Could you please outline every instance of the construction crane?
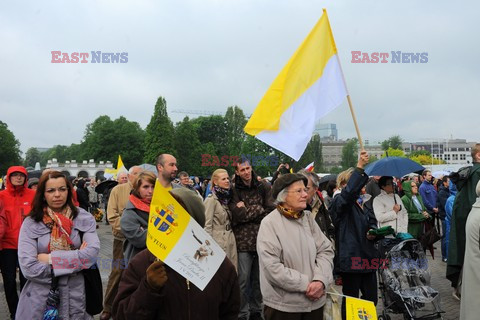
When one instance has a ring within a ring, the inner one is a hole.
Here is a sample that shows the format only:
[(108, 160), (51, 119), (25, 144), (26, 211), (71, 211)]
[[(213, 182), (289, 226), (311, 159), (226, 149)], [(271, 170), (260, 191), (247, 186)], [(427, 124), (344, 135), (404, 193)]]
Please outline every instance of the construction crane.
[[(202, 110), (182, 109), (175, 109), (170, 111), (173, 113), (179, 113), (189, 115), (208, 116), (213, 115), (217, 115), (224, 116), (226, 112), (222, 112), (210, 110)], [(245, 114), (245, 116), (248, 120), (251, 116), (251, 114)]]

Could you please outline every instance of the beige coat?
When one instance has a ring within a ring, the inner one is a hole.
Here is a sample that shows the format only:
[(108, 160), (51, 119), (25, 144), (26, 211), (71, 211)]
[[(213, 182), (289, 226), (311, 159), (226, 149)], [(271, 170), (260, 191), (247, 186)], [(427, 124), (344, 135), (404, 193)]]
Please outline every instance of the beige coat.
[(257, 250), (259, 258), (260, 274), (260, 285), (264, 304), (274, 309), (285, 312), (310, 312), (322, 307), (325, 303), (326, 295), (322, 296), (319, 300), (315, 301), (308, 299), (305, 293), (309, 283), (315, 280), (323, 282), (327, 290), (333, 280), (333, 262), (334, 252), (332, 244), (320, 229), (313, 219), (309, 211), (304, 211), (304, 215), (298, 219), (287, 219), (276, 209), (262, 220), (257, 238)]
[(111, 192), (110, 195), (107, 208), (107, 217), (109, 222), (112, 227), (112, 232), (114, 237), (119, 240), (124, 240), (125, 238), (121, 230), (120, 223), (120, 219), (122, 215), (128, 201), (130, 193), (132, 189), (130, 182), (126, 182), (128, 183), (121, 184), (114, 187)]
[(235, 267), (237, 270), (238, 262), (236, 242), (231, 226), (231, 222), (229, 216), (231, 216), (228, 206), (224, 206), (219, 202), (217, 196), (212, 193), (204, 200), (206, 220), (205, 225), (205, 229), (226, 253), (227, 256)]
[(375, 216), (378, 222), (378, 227), (390, 226), (398, 233), (408, 233), (408, 213), (400, 197), (395, 193), (396, 203), (401, 206), (401, 209), (397, 214), (393, 209), (395, 202), (393, 194), (388, 194), (382, 189), (380, 195), (374, 198), (373, 203), (373, 208)]
[(480, 279), (479, 275), (480, 257), (480, 198), (473, 205), (466, 222), (466, 243), (461, 290), (460, 320), (475, 320), (479, 319), (480, 311), (480, 306), (478, 297), (480, 290)]

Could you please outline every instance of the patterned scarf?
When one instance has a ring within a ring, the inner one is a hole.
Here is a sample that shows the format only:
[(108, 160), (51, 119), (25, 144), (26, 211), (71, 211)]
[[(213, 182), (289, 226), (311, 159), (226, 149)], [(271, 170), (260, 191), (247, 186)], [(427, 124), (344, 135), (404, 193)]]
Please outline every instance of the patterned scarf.
[(288, 209), (279, 204), (277, 206), (277, 210), (284, 216), (289, 219), (298, 219), (302, 217), (303, 215), (303, 210), (299, 212), (294, 210)]
[(217, 197), (220, 203), (226, 206), (231, 198), (231, 189), (225, 189), (215, 185), (213, 189), (213, 191)]
[(145, 212), (150, 212), (150, 207), (151, 199), (141, 199), (132, 194), (130, 194), (129, 199), (130, 202), (138, 209)]
[(75, 250), (73, 243), (70, 238), (71, 233), (73, 225), (72, 217), (72, 213), (70, 207), (66, 206), (63, 212), (55, 212), (47, 206), (44, 209), (43, 223), (50, 229), (51, 233), (50, 238), (50, 242), (48, 248), (49, 253), (53, 251), (60, 250)]

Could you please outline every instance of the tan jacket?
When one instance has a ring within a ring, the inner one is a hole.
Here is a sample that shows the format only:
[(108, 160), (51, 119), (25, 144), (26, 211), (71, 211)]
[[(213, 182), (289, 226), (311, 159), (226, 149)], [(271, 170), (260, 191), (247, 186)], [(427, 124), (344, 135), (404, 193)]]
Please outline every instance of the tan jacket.
[(309, 211), (304, 211), (304, 215), (298, 219), (287, 219), (277, 209), (263, 219), (257, 237), (257, 250), (259, 258), (260, 274), (260, 285), (264, 304), (282, 312), (310, 312), (322, 307), (325, 303), (325, 294), (317, 301), (311, 301), (305, 294), (309, 283), (315, 280), (323, 282), (326, 291), (333, 280), (333, 265), (334, 251), (331, 243), (314, 221)]
[(132, 189), (130, 182), (129, 182), (115, 186), (113, 189), (112, 189), (108, 203), (107, 212), (107, 217), (109, 222), (112, 227), (112, 232), (114, 237), (119, 240), (124, 240), (125, 238), (121, 231), (120, 223), (120, 219), (122, 215), (128, 201), (130, 193)]
[(215, 194), (211, 193), (205, 200), (205, 214), (206, 218), (205, 229), (225, 252), (226, 252), (227, 256), (235, 267), (237, 269), (238, 263), (236, 241), (231, 226), (230, 218), (231, 214), (227, 206), (222, 206)]

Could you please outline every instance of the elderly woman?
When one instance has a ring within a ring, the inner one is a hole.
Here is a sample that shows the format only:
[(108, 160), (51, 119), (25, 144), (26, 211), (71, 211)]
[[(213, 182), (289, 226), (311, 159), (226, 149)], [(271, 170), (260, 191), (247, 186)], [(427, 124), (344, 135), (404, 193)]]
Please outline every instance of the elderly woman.
[(212, 192), (205, 200), (205, 214), (206, 216), (205, 229), (226, 253), (228, 257), (237, 269), (237, 252), (236, 241), (231, 226), (231, 213), (229, 209), (228, 204), (232, 196), (232, 192), (230, 186), (230, 180), (227, 171), (224, 169), (216, 169), (212, 175), (212, 182), (213, 188)]
[(307, 203), (307, 192), (306, 188), (308, 181), (302, 174), (285, 174), (278, 178), (273, 185), (272, 194), (277, 202), (277, 208), (264, 218), (261, 223), (257, 239), (257, 251), (259, 256), (260, 274), (260, 285), (263, 298), (265, 319), (322, 319), (325, 300), (325, 292), (333, 280), (332, 275), (334, 254), (332, 244), (323, 233), (313, 219), (310, 212), (305, 210)]
[(425, 220), (431, 218), (427, 211), (425, 207), (421, 196), (418, 191), (418, 185), (412, 180), (402, 182), (402, 187), (404, 192), (404, 196), (401, 199), (404, 206), (408, 214), (408, 231), (414, 238), (419, 239), (423, 234), (423, 226)]
[[(369, 180), (363, 169), (368, 162), (368, 155), (367, 151), (362, 151), (355, 169), (351, 168), (339, 174), (337, 178), (337, 184), (339, 188), (335, 194), (330, 209), (336, 231), (336, 250), (338, 258), (338, 271), (342, 277), (343, 285), (342, 289), (345, 296), (359, 297), (360, 291), (363, 299), (377, 303), (377, 289), (376, 268), (378, 268), (378, 253), (374, 245), (375, 236), (369, 234), (370, 229), (377, 229), (377, 222), (373, 214), (366, 205), (362, 207), (358, 201), (361, 195), (361, 191)], [(345, 320), (345, 303), (342, 303), (342, 315)]]
[(148, 220), (150, 209), (150, 204), (153, 196), (153, 192), (156, 180), (156, 176), (151, 172), (145, 171), (140, 173), (134, 181), (132, 190), (121, 218), (120, 224), (122, 232), (125, 237), (124, 248), (124, 257), (127, 264), (136, 254), (146, 248), (146, 240), (148, 225)]
[(393, 177), (388, 176), (383, 176), (379, 179), (378, 184), (381, 189), (380, 194), (373, 199), (373, 208), (379, 227), (390, 226), (394, 229), (396, 233), (408, 233), (408, 214), (401, 199), (394, 191)]
[(100, 247), (100, 243), (96, 231), (96, 224), (92, 215), (84, 210), (74, 206), (72, 199), (73, 186), (62, 173), (55, 171), (48, 171), (41, 176), (30, 214), (25, 220), (21, 227), (19, 239), (19, 263), (27, 282), (21, 293), (16, 315), (16, 319), (43, 319), (46, 304), (53, 278), (57, 281), (60, 300), (58, 307), (60, 319), (94, 319), (86, 311), (84, 278), (81, 270), (92, 266), (97, 259)]

